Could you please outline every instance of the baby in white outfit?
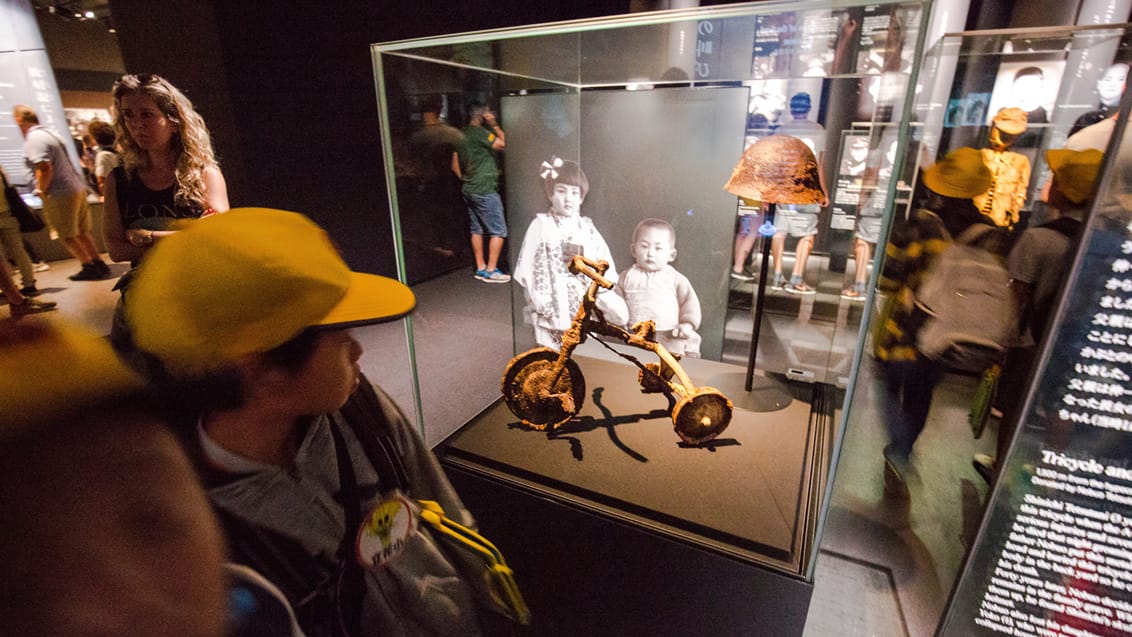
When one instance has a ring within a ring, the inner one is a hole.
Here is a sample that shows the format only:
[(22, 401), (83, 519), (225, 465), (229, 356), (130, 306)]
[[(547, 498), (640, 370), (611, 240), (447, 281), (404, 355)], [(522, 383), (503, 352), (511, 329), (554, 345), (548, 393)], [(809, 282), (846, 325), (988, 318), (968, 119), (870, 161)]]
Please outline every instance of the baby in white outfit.
[(702, 320), (701, 308), (697, 295), (687, 278), (669, 265), (676, 257), (674, 228), (667, 221), (651, 218), (641, 221), (636, 227), (631, 249), (636, 264), (621, 274), (615, 289), (627, 302), (630, 325), (649, 319), (655, 321), (657, 341), (673, 354), (696, 357), (700, 355), (701, 336), (696, 332)]

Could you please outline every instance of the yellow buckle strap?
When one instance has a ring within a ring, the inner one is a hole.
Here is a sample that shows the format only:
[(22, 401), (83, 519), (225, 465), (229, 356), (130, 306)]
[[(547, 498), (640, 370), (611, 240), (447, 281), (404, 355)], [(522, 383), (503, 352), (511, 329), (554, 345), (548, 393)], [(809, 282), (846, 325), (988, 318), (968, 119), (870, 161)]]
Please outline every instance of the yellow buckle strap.
[(420, 519), (426, 523), (434, 530), (453, 540), (480, 557), (487, 568), (485, 575), (489, 590), (495, 600), (508, 609), (513, 619), (522, 625), (528, 625), (531, 619), (530, 612), (520, 592), (512, 570), (507, 565), (502, 554), (495, 545), (475, 531), (448, 518), (437, 501), (419, 500), (421, 506)]

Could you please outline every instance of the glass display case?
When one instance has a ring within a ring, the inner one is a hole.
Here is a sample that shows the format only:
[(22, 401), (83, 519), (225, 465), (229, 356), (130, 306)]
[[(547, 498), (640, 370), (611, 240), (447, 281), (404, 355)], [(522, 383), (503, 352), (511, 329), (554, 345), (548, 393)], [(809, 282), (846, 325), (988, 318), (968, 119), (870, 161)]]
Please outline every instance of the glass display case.
[[(859, 348), (873, 261), (896, 201), (907, 199), (906, 129), (927, 17), (927, 2), (759, 2), (625, 16), (373, 45), (386, 171), (402, 276), (415, 288), (420, 304), (407, 323), (416, 385), (416, 416), (448, 467), (801, 581), (810, 578), (815, 535), (835, 449), (836, 425)], [(673, 432), (675, 400), (641, 390), (657, 358), (620, 340), (590, 336), (573, 352), (571, 371), (585, 386), (569, 399), (575, 416), (559, 426), (530, 428), (501, 401), (500, 380), (512, 357), (539, 346), (554, 349), (578, 307), (585, 285), (565, 270), (572, 254), (607, 261), (610, 289), (596, 293), (600, 318), (634, 336), (646, 334), (637, 321), (653, 319), (658, 341), (677, 354), (691, 384), (715, 388), (730, 400), (731, 421), (713, 440), (690, 442)], [(723, 189), (746, 147), (776, 134), (802, 139), (816, 160), (824, 199), (812, 205), (740, 198)], [(498, 193), (506, 216), (506, 238), (492, 277), (490, 223), (480, 227), (487, 269), (469, 247), (469, 218), (462, 191), (480, 196)]]
[[(1123, 91), (1132, 54), (1130, 24), (948, 34), (924, 55), (924, 77), (937, 79), (925, 86), (915, 104), (914, 136), (923, 149), (914, 157), (923, 164), (963, 145), (980, 149), (985, 159), (993, 153), (1014, 153), (1026, 159), (1029, 181), (1017, 185), (1017, 217), (1002, 217), (1016, 232), (1014, 259), (1020, 248), (1042, 255), (1041, 263), (1014, 265), (1040, 274), (1031, 284), (1037, 299), (1046, 283), (1051, 284), (1046, 327), (1028, 330), (1036, 346), (1016, 349), (1007, 357), (999, 392), (1006, 392), (994, 461), (996, 480), (979, 528), (938, 631), (938, 635), (1132, 634), (1132, 610), (1128, 606), (1132, 476), (1128, 471), (1129, 427), (1127, 398), (1130, 354), (1128, 334), (1130, 230), (1132, 147), (1126, 122), (1132, 101)], [(1010, 138), (1004, 151), (988, 140), (1003, 108), (1025, 112), (1025, 130)], [(850, 424), (868, 416), (861, 393), (851, 403)], [(1104, 156), (1065, 155), (1060, 149), (1100, 151)], [(1059, 163), (1058, 183), (1051, 183), (1051, 161)], [(991, 201), (982, 212), (995, 216)]]

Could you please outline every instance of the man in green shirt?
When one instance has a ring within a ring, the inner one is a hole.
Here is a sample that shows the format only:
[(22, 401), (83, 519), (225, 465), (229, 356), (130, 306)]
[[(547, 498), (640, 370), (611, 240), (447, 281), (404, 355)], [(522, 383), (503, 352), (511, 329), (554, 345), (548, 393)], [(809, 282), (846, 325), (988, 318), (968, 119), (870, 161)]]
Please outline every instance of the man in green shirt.
[[(464, 130), (464, 139), (453, 156), (452, 169), (462, 181), (462, 192), (469, 214), (471, 230), (471, 243), (476, 264), (475, 278), (492, 283), (508, 283), (511, 277), (498, 269), (497, 264), (507, 234), (507, 230), (501, 198), (498, 193), (498, 169), (495, 158), (495, 152), (505, 149), (505, 134), (497, 122), (495, 114), (483, 103), (473, 102), (468, 126)], [(485, 234), (489, 237), (487, 254), (485, 259), (483, 238)]]

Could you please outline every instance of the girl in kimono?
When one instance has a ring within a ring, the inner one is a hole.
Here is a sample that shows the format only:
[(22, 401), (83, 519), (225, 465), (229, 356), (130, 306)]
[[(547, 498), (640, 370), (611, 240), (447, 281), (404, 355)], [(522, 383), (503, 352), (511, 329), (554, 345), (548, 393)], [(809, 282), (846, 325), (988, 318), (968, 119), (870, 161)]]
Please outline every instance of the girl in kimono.
[[(581, 215), (580, 208), (589, 188), (588, 180), (577, 162), (553, 157), (549, 162), (543, 162), (540, 172), (551, 207), (546, 212), (537, 214), (526, 231), (513, 274), (514, 279), (524, 288), (526, 303), (524, 310), (527, 320), (534, 326), (536, 343), (545, 347), (560, 348), (562, 335), (569, 326), (591, 280), (583, 274), (570, 274), (568, 267), (573, 255), (583, 255), (591, 259), (608, 261), (610, 265), (604, 276), (611, 281), (618, 281), (618, 276), (610, 250), (590, 218)], [(602, 289), (597, 297), (598, 307), (605, 315), (606, 321), (622, 326), (627, 320), (627, 310), (623, 300), (611, 291)]]

